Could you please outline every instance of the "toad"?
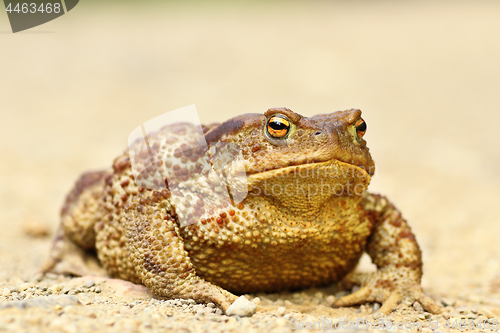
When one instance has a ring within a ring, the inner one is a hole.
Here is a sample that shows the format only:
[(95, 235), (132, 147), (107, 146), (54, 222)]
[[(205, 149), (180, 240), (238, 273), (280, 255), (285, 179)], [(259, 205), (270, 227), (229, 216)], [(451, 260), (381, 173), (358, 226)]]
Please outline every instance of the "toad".
[[(439, 313), (441, 308), (424, 293), (420, 284), (422, 273), (421, 251), (407, 222), (393, 204), (384, 197), (367, 191), (367, 187), (374, 172), (374, 164), (363, 136), (367, 127), (358, 108), (306, 118), (286, 108), (273, 108), (262, 114), (244, 114), (222, 123), (202, 127), (205, 142), (239, 146), (238, 166), (246, 174), (244, 198), (236, 201), (230, 196), (216, 209), (209, 204), (218, 191), (206, 195), (206, 184), (194, 181), (190, 186), (192, 201), (183, 202), (172, 188), (179, 184), (167, 176), (159, 188), (146, 188), (140, 185), (132, 164), (130, 152), (141, 150), (138, 142), (116, 159), (109, 170), (83, 174), (67, 198), (61, 213), (61, 224), (49, 259), (43, 270), (80, 275), (93, 273), (88, 261), (76, 259), (97, 257), (99, 263), (109, 276), (145, 285), (156, 297), (192, 299), (198, 302), (213, 302), (225, 311), (237, 298), (236, 294), (293, 290), (326, 285), (341, 281), (360, 284), (358, 290), (335, 301), (333, 306), (337, 307), (372, 302), (382, 302), (381, 313), (391, 313), (403, 300), (418, 301), (428, 312)], [(212, 164), (218, 149), (198, 147), (194, 150), (178, 149), (180, 144), (192, 142), (195, 127), (187, 122), (166, 126), (149, 136), (149, 145), (160, 164), (168, 165), (182, 179), (207, 172), (199, 162), (208, 156)], [(361, 274), (353, 272), (365, 251), (377, 268), (377, 272)], [(190, 217), (187, 224), (180, 223), (180, 218)], [(186, 216), (185, 210), (202, 214)]]

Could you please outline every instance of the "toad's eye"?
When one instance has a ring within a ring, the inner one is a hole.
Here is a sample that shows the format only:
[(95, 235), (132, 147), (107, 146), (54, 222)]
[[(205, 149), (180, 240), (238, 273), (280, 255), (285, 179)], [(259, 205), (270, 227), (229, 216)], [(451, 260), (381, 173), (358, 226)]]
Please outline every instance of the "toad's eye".
[(362, 138), (366, 132), (367, 128), (366, 122), (361, 118), (355, 123), (356, 133), (358, 137), (358, 138)]
[(278, 139), (286, 137), (290, 130), (290, 122), (285, 116), (279, 115), (275, 115), (277, 116), (271, 116), (268, 120), (266, 126), (266, 130), (269, 135), (273, 138), (277, 138)]

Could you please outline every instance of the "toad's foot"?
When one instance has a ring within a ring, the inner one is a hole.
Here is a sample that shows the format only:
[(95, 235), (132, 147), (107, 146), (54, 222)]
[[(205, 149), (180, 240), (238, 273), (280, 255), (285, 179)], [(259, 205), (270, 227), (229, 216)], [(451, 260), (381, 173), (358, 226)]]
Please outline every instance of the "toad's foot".
[(57, 274), (80, 276), (86, 276), (90, 275), (103, 277), (107, 276), (106, 272), (99, 263), (96, 256), (90, 252), (87, 252), (72, 241), (68, 237), (64, 232), (62, 228), (59, 228), (51, 250), (50, 257), (45, 261), (40, 269), (40, 273), (44, 274), (49, 272)]
[(383, 303), (380, 312), (387, 314), (400, 304), (403, 299), (412, 302), (419, 301), (427, 311), (434, 313), (440, 313), (441, 309), (433, 300), (425, 295), (420, 285), (422, 273), (421, 251), (412, 232), (406, 221), (398, 210), (384, 197), (377, 195), (365, 193), (363, 200), (364, 209), (368, 214), (374, 226), (373, 232), (367, 245), (367, 252), (378, 269), (376, 273), (365, 275), (360, 281), (361, 289), (354, 293), (338, 300), (334, 305), (339, 306), (357, 304), (369, 301), (375, 301)]
[(349, 306), (369, 302), (380, 302), (382, 306), (379, 311), (384, 314), (388, 314), (400, 305), (402, 301), (407, 301), (411, 304), (417, 301), (422, 305), (424, 309), (431, 313), (438, 314), (442, 311), (433, 299), (425, 295), (419, 282), (407, 277), (399, 276), (395, 272), (381, 270), (371, 274), (365, 274), (356, 276), (356, 280), (363, 280), (360, 289), (352, 294), (345, 296), (334, 302), (333, 306), (337, 307), (344, 306)]

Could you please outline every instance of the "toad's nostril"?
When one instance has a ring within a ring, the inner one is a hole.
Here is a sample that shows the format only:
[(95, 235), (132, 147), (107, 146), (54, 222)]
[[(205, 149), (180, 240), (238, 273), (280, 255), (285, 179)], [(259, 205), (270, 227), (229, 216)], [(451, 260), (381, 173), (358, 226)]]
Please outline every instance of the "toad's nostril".
[(318, 131), (314, 134), (317, 135), (319, 135), (323, 132), (319, 131)]

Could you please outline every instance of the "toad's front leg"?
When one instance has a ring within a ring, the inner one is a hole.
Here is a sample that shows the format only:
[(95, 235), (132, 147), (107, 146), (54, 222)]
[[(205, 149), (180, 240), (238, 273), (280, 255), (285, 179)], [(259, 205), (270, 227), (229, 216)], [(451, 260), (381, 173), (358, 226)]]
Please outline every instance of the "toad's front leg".
[(374, 221), (374, 230), (368, 242), (367, 251), (377, 268), (377, 272), (366, 275), (361, 280), (361, 288), (352, 294), (341, 298), (335, 302), (333, 306), (346, 306), (368, 302), (378, 302), (383, 303), (380, 312), (386, 314), (390, 313), (402, 300), (407, 299), (412, 303), (418, 300), (427, 311), (434, 313), (440, 313), (441, 309), (431, 298), (425, 295), (420, 284), (422, 273), (421, 251), (407, 223), (402, 217), (400, 212), (383, 196), (366, 193), (363, 199), (364, 208)]
[(192, 299), (201, 303), (207, 303), (212, 302), (219, 305), (225, 312), (238, 297), (229, 292), (204, 280), (197, 275), (187, 252), (184, 247), (184, 242), (179, 232), (179, 228), (174, 220), (168, 215), (163, 215), (159, 213), (163, 209), (153, 206), (145, 206), (141, 213), (133, 209), (129, 209), (121, 220), (125, 223), (127, 234), (129, 251), (137, 274), (144, 285), (150, 289), (158, 297)]

